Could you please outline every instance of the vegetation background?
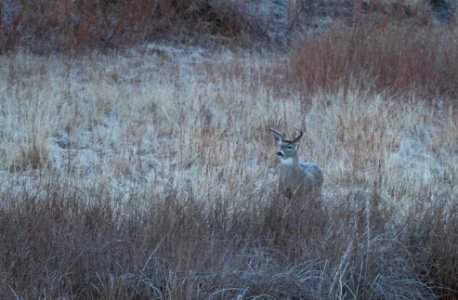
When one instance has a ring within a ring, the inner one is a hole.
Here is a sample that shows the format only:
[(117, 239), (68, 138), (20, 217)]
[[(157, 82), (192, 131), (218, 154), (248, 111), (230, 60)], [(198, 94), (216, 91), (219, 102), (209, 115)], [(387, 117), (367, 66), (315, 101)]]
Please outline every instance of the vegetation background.
[[(454, 299), (458, 298), (458, 7), (453, 0), (322, 0), (318, 1), (118, 0), (4, 0), (0, 9), (0, 299)], [(269, 126), (293, 135), (296, 127), (304, 130), (301, 156), (320, 165), (325, 177), (323, 196), (317, 208), (294, 211), (278, 192), (276, 172), (276, 147)]]

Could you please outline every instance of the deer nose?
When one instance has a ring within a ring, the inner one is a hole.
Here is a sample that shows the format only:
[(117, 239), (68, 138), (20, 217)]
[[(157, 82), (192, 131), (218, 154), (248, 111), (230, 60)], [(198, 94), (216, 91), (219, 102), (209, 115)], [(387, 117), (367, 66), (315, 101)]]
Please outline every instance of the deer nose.
[(285, 155), (284, 154), (282, 151), (278, 151), (280, 152), (277, 152), (277, 155), (281, 157)]

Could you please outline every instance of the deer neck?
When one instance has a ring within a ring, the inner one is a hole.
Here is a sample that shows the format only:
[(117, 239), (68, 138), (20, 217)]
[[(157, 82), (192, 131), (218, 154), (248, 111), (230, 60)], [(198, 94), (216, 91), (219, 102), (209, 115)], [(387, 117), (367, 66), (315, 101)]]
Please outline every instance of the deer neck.
[(295, 157), (281, 158), (280, 160), (280, 164), (282, 168), (294, 168), (299, 167), (298, 157), (296, 155)]

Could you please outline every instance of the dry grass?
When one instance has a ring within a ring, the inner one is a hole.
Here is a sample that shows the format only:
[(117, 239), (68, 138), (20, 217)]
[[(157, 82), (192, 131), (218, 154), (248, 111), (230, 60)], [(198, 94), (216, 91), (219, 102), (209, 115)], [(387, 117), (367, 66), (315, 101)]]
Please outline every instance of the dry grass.
[[(306, 41), (288, 54), (217, 51), (196, 47), (168, 47), (157, 43), (116, 52), (92, 50), (77, 57), (62, 52), (43, 56), (17, 49), (0, 58), (0, 153), (0, 298), (201, 299), (256, 298), (291, 299), (408, 299), (457, 298), (458, 287), (458, 111), (456, 105), (457, 61), (452, 50), (454, 29), (380, 23), (366, 27), (332, 28)], [(324, 198), (313, 206), (293, 207), (277, 192), (275, 144), (267, 128), (275, 127), (292, 134), (295, 126), (304, 130), (301, 155), (319, 165), (325, 173)], [(419, 50), (420, 36), (426, 36), (427, 49)]]
[[(277, 298), (297, 297), (308, 298), (429, 298), (447, 287), (456, 289), (456, 246), (457, 146), (458, 130), (456, 112), (449, 102), (440, 110), (414, 97), (402, 101), (368, 91), (355, 90), (331, 94), (316, 93), (308, 102), (290, 87), (290, 96), (278, 97), (278, 83), (263, 81), (264, 76), (284, 63), (281, 58), (251, 56), (241, 57), (226, 53), (217, 54), (170, 52), (167, 62), (154, 52), (133, 50), (124, 54), (96, 54), (75, 60), (62, 56), (39, 57), (19, 52), (11, 57), (4, 57), (2, 76), (8, 80), (13, 72), (19, 80), (10, 81), (3, 93), (2, 135), (2, 244), (8, 245), (2, 252), (2, 290), (5, 297), (16, 297), (122, 298), (129, 297), (212, 298), (251, 297), (267, 295)], [(324, 168), (326, 181), (322, 208), (294, 211), (277, 195), (275, 184), (275, 146), (267, 129), (269, 125), (292, 130), (294, 126), (305, 128), (304, 153)], [(40, 144), (46, 154), (37, 165), (27, 154), (14, 149)]]

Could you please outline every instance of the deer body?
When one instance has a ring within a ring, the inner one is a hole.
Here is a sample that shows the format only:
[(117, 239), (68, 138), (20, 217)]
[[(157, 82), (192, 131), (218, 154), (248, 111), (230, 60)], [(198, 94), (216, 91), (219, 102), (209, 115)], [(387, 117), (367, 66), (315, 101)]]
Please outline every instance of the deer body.
[(273, 132), (276, 143), (280, 146), (280, 151), (276, 152), (280, 159), (279, 174), (279, 186), (281, 191), (289, 198), (299, 201), (311, 201), (317, 199), (321, 194), (321, 189), (323, 182), (323, 174), (317, 165), (309, 162), (302, 162), (300, 161), (297, 153), (298, 145), (303, 134), (301, 131), (299, 136), (293, 140), (287, 140), (278, 132), (272, 129), (269, 129)]

